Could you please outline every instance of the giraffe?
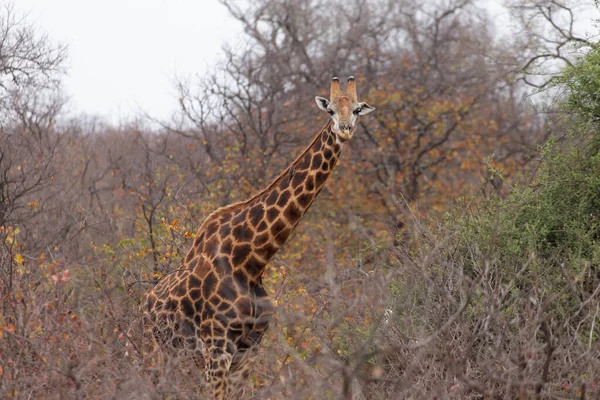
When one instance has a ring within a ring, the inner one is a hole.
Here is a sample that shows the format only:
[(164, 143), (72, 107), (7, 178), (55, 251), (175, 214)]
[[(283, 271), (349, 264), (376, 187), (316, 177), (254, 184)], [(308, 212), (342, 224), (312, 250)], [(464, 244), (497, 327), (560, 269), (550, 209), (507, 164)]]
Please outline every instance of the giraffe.
[(328, 121), (304, 151), (265, 189), (247, 200), (217, 209), (203, 221), (191, 247), (179, 269), (163, 278), (146, 294), (142, 304), (146, 337), (153, 348), (186, 349), (196, 355), (195, 359), (203, 367), (208, 388), (215, 400), (241, 397), (254, 363), (261, 340), (273, 316), (274, 306), (263, 286), (261, 277), (268, 262), (283, 245), (317, 196), (338, 160), (344, 143), (353, 137), (358, 116), (370, 113), (375, 108), (364, 102), (358, 102), (354, 77), (348, 78), (346, 90), (341, 90), (338, 77), (332, 79), (330, 90), (330, 100), (317, 96), (315, 100), (319, 108), (330, 115)]

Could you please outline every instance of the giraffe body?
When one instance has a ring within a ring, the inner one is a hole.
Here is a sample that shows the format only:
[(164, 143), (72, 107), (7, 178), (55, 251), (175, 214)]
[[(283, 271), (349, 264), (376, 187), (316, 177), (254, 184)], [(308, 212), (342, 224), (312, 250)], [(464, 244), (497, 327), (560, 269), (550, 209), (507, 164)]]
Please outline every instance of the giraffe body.
[[(327, 123), (300, 156), (264, 190), (248, 200), (218, 209), (207, 217), (200, 227), (190, 250), (178, 270), (165, 277), (146, 295), (143, 303), (144, 321), (147, 337), (154, 345), (164, 349), (190, 351), (205, 370), (206, 380), (215, 399), (238, 398), (242, 393), (254, 364), (260, 342), (273, 316), (274, 306), (263, 286), (261, 277), (268, 262), (286, 241), (321, 190), (338, 160), (343, 142), (351, 137), (353, 129), (341, 124), (343, 111), (352, 112), (351, 106), (356, 104), (356, 93), (345, 96), (339, 90), (339, 81), (334, 80), (332, 87), (332, 100), (336, 81), (339, 110), (334, 113), (340, 118)], [(360, 107), (369, 107), (370, 112), (373, 108), (361, 102)]]

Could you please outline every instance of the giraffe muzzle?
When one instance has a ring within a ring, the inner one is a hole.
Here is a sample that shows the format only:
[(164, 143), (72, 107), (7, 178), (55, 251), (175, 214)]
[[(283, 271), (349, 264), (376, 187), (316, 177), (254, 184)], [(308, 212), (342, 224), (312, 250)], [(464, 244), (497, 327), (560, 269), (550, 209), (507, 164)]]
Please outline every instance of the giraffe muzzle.
[(338, 134), (338, 137), (343, 141), (345, 141), (350, 139), (353, 137), (353, 133), (352, 130), (340, 130)]

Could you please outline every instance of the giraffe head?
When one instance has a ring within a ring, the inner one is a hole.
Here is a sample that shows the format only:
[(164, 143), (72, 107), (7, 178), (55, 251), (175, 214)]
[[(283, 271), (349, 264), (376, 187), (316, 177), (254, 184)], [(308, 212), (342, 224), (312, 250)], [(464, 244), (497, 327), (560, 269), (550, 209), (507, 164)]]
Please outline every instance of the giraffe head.
[(332, 130), (341, 142), (351, 139), (356, 128), (357, 119), (359, 115), (366, 115), (376, 109), (364, 102), (358, 103), (355, 78), (352, 75), (348, 80), (347, 86), (345, 91), (341, 91), (339, 79), (335, 76), (331, 83), (330, 96), (330, 100), (317, 96), (315, 99), (317, 104), (320, 109), (330, 114), (333, 123)]

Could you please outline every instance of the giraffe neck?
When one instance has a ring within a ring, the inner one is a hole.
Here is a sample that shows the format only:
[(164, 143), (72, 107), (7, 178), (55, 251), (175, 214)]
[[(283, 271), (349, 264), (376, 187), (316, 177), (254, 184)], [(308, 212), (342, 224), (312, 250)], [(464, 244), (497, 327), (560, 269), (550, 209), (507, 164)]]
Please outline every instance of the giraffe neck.
[(190, 262), (195, 258), (205, 257), (210, 260), (216, 273), (222, 276), (232, 274), (238, 279), (247, 279), (250, 283), (259, 281), (268, 262), (276, 252), (280, 249), (321, 190), (338, 160), (342, 146), (337, 140), (328, 122), (304, 151), (265, 189), (249, 199), (217, 210), (206, 218), (199, 230), (193, 246), (186, 258), (186, 262)]

